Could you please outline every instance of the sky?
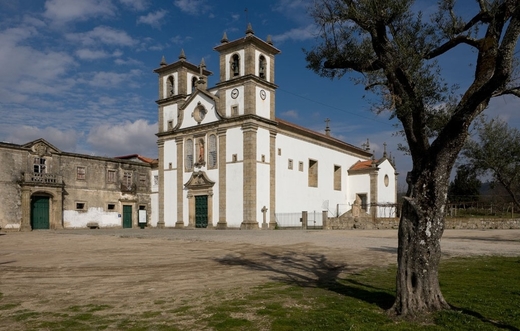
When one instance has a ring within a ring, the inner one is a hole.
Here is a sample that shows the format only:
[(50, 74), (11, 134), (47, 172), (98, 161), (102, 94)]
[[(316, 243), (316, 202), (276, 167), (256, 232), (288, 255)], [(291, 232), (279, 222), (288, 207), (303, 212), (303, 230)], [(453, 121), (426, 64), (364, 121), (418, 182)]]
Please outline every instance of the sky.
[[(395, 158), (401, 186), (411, 166), (410, 159), (396, 148), (404, 139), (396, 135), (395, 121), (389, 120), (389, 114), (376, 115), (369, 110), (370, 95), (346, 77), (336, 80), (322, 78), (306, 68), (304, 49), (311, 49), (316, 43), (317, 29), (307, 11), (310, 0), (219, 0), (0, 0), (0, 141), (22, 144), (42, 137), (63, 151), (103, 156), (115, 156), (135, 154), (156, 158), (158, 78), (153, 70), (159, 67), (162, 56), (170, 63), (175, 62), (183, 49), (189, 62), (197, 65), (204, 59), (208, 70), (212, 71), (208, 86), (213, 87), (218, 81), (218, 53), (212, 49), (219, 44), (224, 32), (232, 40), (244, 37), (248, 22), (252, 24), (255, 35), (264, 40), (270, 35), (276, 47), (281, 50), (275, 61), (276, 105), (277, 117), (323, 133), (326, 119), (330, 119), (331, 135), (359, 147), (368, 140), (377, 158), (382, 156), (384, 143)], [(466, 49), (441, 59), (443, 77), (450, 83), (457, 83), (463, 88), (470, 77), (475, 54)], [(520, 100), (512, 97), (501, 97), (493, 101), (486, 113), (491, 117), (501, 117), (511, 126), (520, 128)], [(434, 1), (417, 1), (416, 7), (426, 13), (433, 12)], [(466, 8), (465, 0), (461, 9), (469, 15), (476, 9)]]

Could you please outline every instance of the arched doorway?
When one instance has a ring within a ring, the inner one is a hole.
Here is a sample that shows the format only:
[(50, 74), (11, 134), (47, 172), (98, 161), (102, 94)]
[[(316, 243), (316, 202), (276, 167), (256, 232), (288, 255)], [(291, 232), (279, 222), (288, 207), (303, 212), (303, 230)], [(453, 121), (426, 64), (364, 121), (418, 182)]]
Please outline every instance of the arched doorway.
[(50, 200), (48, 196), (31, 196), (30, 223), (32, 230), (42, 229), (49, 229), (50, 227), (49, 200)]

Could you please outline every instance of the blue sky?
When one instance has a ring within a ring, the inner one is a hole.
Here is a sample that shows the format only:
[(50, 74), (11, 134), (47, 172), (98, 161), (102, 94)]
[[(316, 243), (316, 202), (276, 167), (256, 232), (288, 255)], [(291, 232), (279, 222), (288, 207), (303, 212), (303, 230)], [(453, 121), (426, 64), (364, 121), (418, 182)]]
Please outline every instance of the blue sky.
[[(64, 151), (110, 156), (138, 153), (150, 157), (157, 157), (156, 137), (157, 125), (157, 77), (152, 70), (158, 67), (162, 56), (170, 63), (176, 61), (182, 48), (189, 61), (197, 65), (203, 57), (208, 69), (215, 74), (209, 79), (209, 87), (214, 86), (218, 79), (218, 53), (212, 49), (218, 45), (225, 31), (230, 40), (244, 37), (248, 21), (252, 24), (256, 36), (263, 39), (271, 35), (275, 46), (282, 51), (276, 58), (275, 82), (279, 87), (276, 96), (276, 111), (278, 117), (321, 132), (325, 129), (325, 119), (329, 117), (332, 135), (359, 147), (368, 138), (378, 157), (382, 155), (383, 143), (387, 143), (403, 180), (410, 167), (409, 159), (395, 148), (402, 138), (394, 136), (395, 128), (386, 113), (378, 116), (370, 112), (363, 88), (355, 85), (347, 77), (333, 81), (318, 76), (306, 68), (303, 49), (310, 49), (315, 42), (316, 29), (306, 10), (310, 1), (294, 0), (259, 1), (255, 0), (158, 0), (0, 0), (0, 140), (20, 144), (42, 137)], [(474, 61), (474, 54), (466, 50), (442, 59), (443, 73), (448, 82), (457, 83), (464, 87)], [(512, 126), (520, 127), (520, 103), (519, 99), (503, 97), (494, 101), (487, 113), (492, 117), (500, 116)], [(419, 1), (416, 6), (427, 13), (433, 9), (433, 1)], [(468, 15), (472, 9), (463, 8)]]

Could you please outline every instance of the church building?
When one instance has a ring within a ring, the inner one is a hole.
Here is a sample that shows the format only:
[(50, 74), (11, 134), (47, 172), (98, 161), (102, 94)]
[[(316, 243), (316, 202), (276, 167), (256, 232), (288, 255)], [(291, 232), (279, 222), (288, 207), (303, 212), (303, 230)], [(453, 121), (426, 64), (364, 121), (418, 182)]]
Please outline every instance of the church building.
[(269, 38), (265, 41), (257, 37), (249, 25), (243, 38), (231, 41), (224, 35), (219, 45), (213, 49), (219, 53), (219, 83), (208, 89), (207, 77), (213, 73), (205, 67), (204, 59), (199, 65), (188, 62), (183, 50), (176, 62), (168, 64), (163, 57), (159, 68), (154, 71), (159, 75), (158, 124), (159, 163), (158, 170), (159, 193), (158, 198), (158, 216), (151, 226), (164, 227), (240, 228), (244, 229), (275, 228), (278, 214), (317, 210), (335, 212), (338, 206), (351, 206), (358, 200), (365, 212), (377, 216), (382, 216), (378, 206), (396, 203), (396, 171), (391, 161), (385, 157), (377, 161), (369, 151), (331, 137), (327, 129), (325, 135), (277, 118), (276, 111), (275, 56), (280, 53)]

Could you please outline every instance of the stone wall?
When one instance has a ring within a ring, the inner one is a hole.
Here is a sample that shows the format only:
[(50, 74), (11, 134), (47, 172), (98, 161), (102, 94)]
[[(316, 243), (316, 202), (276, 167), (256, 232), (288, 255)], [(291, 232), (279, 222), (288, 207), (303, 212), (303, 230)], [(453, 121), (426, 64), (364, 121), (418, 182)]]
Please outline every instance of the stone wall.
[[(374, 219), (371, 217), (359, 217), (355, 218), (351, 217), (341, 217), (339, 218), (329, 218), (326, 227), (324, 228), (332, 230), (361, 229), (397, 229), (399, 224), (399, 218), (378, 218)], [(445, 229), (520, 229), (520, 219), (492, 219), (470, 218), (447, 218), (445, 221)]]

